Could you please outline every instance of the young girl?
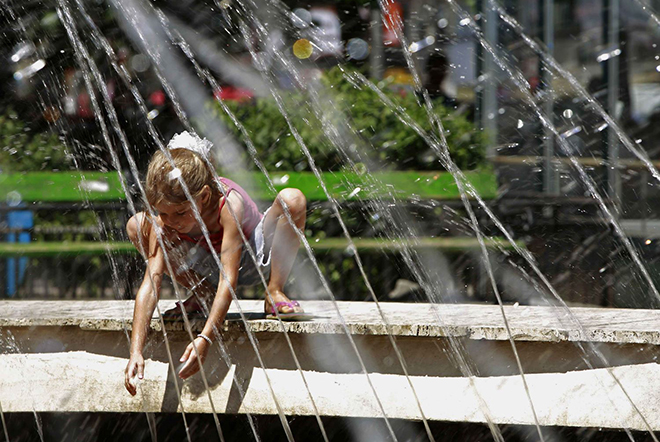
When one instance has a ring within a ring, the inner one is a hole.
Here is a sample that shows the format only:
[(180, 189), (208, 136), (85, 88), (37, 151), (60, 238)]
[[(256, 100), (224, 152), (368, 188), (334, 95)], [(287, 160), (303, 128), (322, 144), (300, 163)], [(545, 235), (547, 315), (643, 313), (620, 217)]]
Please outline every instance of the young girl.
[[(268, 284), (264, 309), (267, 314), (285, 319), (299, 319), (303, 312), (298, 303), (287, 298), (283, 291), (299, 246), (297, 234), (288, 219), (284, 207), (288, 208), (296, 229), (303, 230), (306, 218), (306, 199), (298, 189), (282, 189), (271, 207), (262, 215), (245, 190), (231, 180), (217, 176), (204, 158), (210, 148), (210, 142), (185, 132), (173, 137), (168, 146), (175, 168), (161, 151), (156, 152), (150, 161), (146, 182), (147, 201), (158, 215), (154, 219), (145, 212), (138, 213), (129, 220), (127, 228), (130, 239), (148, 260), (145, 276), (136, 296), (129, 361), (125, 371), (125, 386), (132, 395), (136, 395), (136, 387), (132, 380), (135, 376), (142, 380), (144, 373), (144, 359), (142, 355), (151, 318), (158, 300), (163, 277), (166, 273), (193, 293), (184, 303), (177, 303), (177, 310), (165, 313), (175, 316), (202, 310), (210, 304), (207, 320), (202, 332), (187, 347), (180, 360), (185, 363), (178, 375), (185, 380), (199, 370), (198, 357), (203, 362), (215, 337), (214, 329), (220, 328), (232, 300), (230, 288), (261, 282), (255, 263), (247, 248), (252, 249)], [(213, 249), (217, 252), (225, 275), (221, 273), (195, 216), (196, 207), (210, 237)], [(186, 184), (195, 206), (188, 200), (180, 182), (180, 178)], [(166, 249), (162, 249), (158, 239), (158, 230)], [(166, 253), (172, 270), (172, 276), (166, 262)], [(241, 230), (248, 242), (244, 246)]]

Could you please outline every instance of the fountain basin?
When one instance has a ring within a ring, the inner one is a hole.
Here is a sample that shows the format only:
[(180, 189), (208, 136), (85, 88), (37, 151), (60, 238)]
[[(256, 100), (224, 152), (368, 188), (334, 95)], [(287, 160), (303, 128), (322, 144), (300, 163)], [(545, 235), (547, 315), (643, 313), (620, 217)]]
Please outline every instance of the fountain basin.
[[(231, 363), (225, 362), (216, 343), (204, 366), (211, 394), (206, 393), (200, 373), (182, 383), (171, 370), (160, 321), (155, 317), (144, 355), (148, 360), (137, 397), (130, 396), (123, 387), (123, 371), (126, 365), (133, 304), (129, 301), (1, 301), (0, 328), (5, 351), (0, 357), (0, 395), (3, 412), (173, 412), (228, 413), (277, 414), (274, 395), (286, 415), (314, 415), (314, 404), (322, 416), (383, 417), (374, 390), (389, 418), (421, 420), (420, 405), (426, 419), (465, 422), (487, 422), (487, 414), (495, 424), (535, 424), (499, 306), (380, 303), (386, 325), (374, 303), (303, 301), (304, 308), (317, 316), (311, 321), (282, 323), (262, 318), (262, 301), (240, 301), (240, 308), (248, 318), (247, 326), (239, 319), (238, 306), (232, 305), (221, 338)], [(660, 311), (571, 307), (572, 316), (552, 307), (506, 306), (505, 311), (540, 425), (647, 429), (641, 414), (653, 430), (660, 430), (660, 367), (656, 364), (660, 334)], [(181, 322), (165, 324), (169, 343), (176, 362), (191, 338)], [(457, 365), (452, 348), (461, 347), (474, 377), (467, 378), (468, 369)], [(255, 334), (263, 366), (256, 357), (245, 327)], [(349, 331), (369, 375), (365, 374), (345, 331)], [(299, 371), (281, 329), (285, 329), (301, 367)], [(392, 340), (404, 358), (408, 377), (400, 364)], [(193, 333), (203, 328), (203, 319), (191, 321)], [(160, 301), (160, 309), (170, 308), (173, 301)]]

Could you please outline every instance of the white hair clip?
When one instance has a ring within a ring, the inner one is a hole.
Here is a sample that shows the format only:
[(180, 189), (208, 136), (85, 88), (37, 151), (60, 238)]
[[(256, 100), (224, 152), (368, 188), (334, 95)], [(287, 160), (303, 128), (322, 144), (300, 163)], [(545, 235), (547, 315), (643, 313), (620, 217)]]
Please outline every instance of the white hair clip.
[(180, 132), (181, 133), (174, 135), (168, 144), (168, 149), (173, 150), (171, 149), (183, 148), (194, 152), (205, 158), (207, 158), (213, 145), (211, 142), (206, 139), (202, 139), (195, 134), (192, 134), (187, 131)]
[(170, 181), (174, 180), (180, 177), (182, 174), (181, 170), (178, 168), (174, 168), (169, 172), (167, 176)]

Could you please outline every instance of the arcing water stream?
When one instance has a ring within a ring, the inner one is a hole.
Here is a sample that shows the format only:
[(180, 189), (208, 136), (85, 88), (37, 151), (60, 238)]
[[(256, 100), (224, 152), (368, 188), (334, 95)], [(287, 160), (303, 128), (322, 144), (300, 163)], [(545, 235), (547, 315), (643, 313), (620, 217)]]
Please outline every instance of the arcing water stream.
[[(158, 17), (166, 32), (154, 28), (158, 20), (153, 19), (159, 13), (139, 2), (117, 1), (113, 3), (117, 12), (128, 24), (127, 34), (133, 32), (132, 38), (139, 40), (139, 44), (151, 60), (160, 81), (173, 103), (180, 122), (189, 129), (194, 129), (189, 116), (194, 105), (181, 99), (182, 80), (172, 81), (172, 72), (180, 72), (184, 70), (176, 67), (179, 62), (169, 54), (169, 50), (164, 48), (164, 41), (168, 39), (179, 46), (188, 59), (193, 63), (200, 79), (214, 90), (218, 89), (218, 82), (196, 62), (194, 53), (176, 31), (162, 13)], [(346, 77), (358, 84), (372, 89), (378, 93), (390, 111), (396, 113), (403, 123), (413, 128), (424, 138), (437, 155), (444, 167), (454, 175), (471, 225), (478, 240), (488, 276), (499, 305), (503, 307), (503, 301), (500, 295), (483, 238), (484, 234), (468, 201), (468, 196), (475, 198), (494, 223), (533, 269), (536, 274), (571, 320), (571, 325), (582, 332), (580, 324), (570, 314), (570, 310), (548, 280), (536, 265), (534, 259), (529, 252), (517, 246), (510, 233), (469, 184), (450, 156), (441, 121), (437, 117), (427, 93), (424, 92), (424, 105), (436, 129), (435, 134), (426, 133), (407, 116), (406, 112), (394, 103), (375, 85), (360, 75), (347, 73)], [(110, 120), (111, 126), (122, 144), (123, 157), (130, 165), (130, 172), (134, 182), (138, 183), (139, 189), (144, 199), (144, 191), (140, 185), (139, 171), (131, 154), (129, 143), (125, 136), (120, 122), (114, 109), (106, 86), (106, 82), (91, 55), (78, 34), (76, 22), (70, 10), (68, 0), (59, 0), (59, 17), (66, 30), (77, 59), (79, 67), (83, 73), (85, 82), (97, 120), (102, 132), (108, 152), (112, 155), (113, 165), (123, 178), (119, 153), (115, 151), (108, 127), (105, 122), (103, 109)], [(311, 106), (316, 115), (323, 123), (324, 132), (341, 153), (346, 164), (351, 168), (358, 162), (369, 165), (368, 155), (363, 153), (366, 149), (360, 141), (356, 144), (351, 141), (359, 138), (345, 121), (343, 115), (339, 114), (335, 106), (323, 107), (323, 97), (331, 97), (327, 90), (323, 90), (313, 82), (305, 83), (295, 65), (282, 54), (276, 52), (278, 63), (301, 85), (310, 101)], [(378, 298), (372, 287), (357, 249), (354, 244), (350, 233), (341, 216), (339, 203), (333, 198), (322, 178), (321, 171), (315, 165), (315, 159), (307, 147), (306, 142), (296, 130), (290, 119), (286, 106), (272, 76), (268, 74), (268, 67), (257, 62), (257, 66), (261, 71), (273, 97), (277, 102), (279, 110), (287, 121), (289, 129), (300, 146), (307, 161), (318, 180), (321, 187), (332, 206), (332, 210), (341, 227), (372, 300), (378, 304)], [(480, 44), (495, 58), (501, 69), (508, 73), (523, 93), (525, 102), (543, 125), (553, 133), (560, 145), (568, 154), (570, 149), (553, 124), (537, 105), (534, 98), (529, 94), (525, 94), (528, 85), (524, 78), (504, 62), (489, 44), (471, 18), (456, 3), (449, 1), (457, 16), (467, 23), (477, 36)], [(147, 123), (149, 133), (156, 145), (167, 154), (167, 150), (156, 129), (147, 115), (148, 110), (144, 100), (126, 70), (114, 61), (114, 51), (99, 29), (94, 27), (94, 23), (90, 16), (85, 13), (83, 4), (77, 0), (77, 7), (88, 26), (93, 30), (91, 34), (97, 45), (103, 47), (105, 53), (119, 76), (131, 91), (143, 114), (143, 118)], [(591, 197), (598, 202), (607, 222), (614, 226), (616, 232), (656, 296), (660, 298), (649, 273), (615, 217), (611, 212), (592, 180), (574, 158), (572, 163), (584, 184), (588, 187)], [(406, 246), (403, 250), (404, 261), (419, 282), (429, 300), (433, 302), (442, 302), (436, 295), (443, 291), (441, 282), (431, 276), (428, 271), (432, 263), (425, 261), (417, 255), (413, 248)], [(415, 223), (408, 218), (398, 219), (391, 208), (391, 200), (377, 199), (369, 202), (369, 210), (384, 216), (389, 223), (388, 235), (393, 239), (402, 243), (406, 233), (416, 229), (410, 228)], [(242, 39), (254, 59), (259, 61), (259, 55), (249, 43), (255, 35), (262, 41), (268, 38), (268, 29), (259, 20), (258, 16), (252, 11), (257, 5), (246, 2), (237, 5), (245, 21), (256, 27), (256, 33), (252, 34), (246, 26), (240, 26)], [(625, 145), (646, 164), (653, 175), (658, 179), (657, 172), (644, 152), (634, 147), (626, 135), (616, 124), (615, 120), (607, 115), (601, 108), (596, 108), (601, 110), (603, 117), (612, 127), (617, 129), (617, 134)], [(316, 275), (323, 286), (328, 297), (336, 304), (336, 298), (329, 286), (323, 273), (316, 261), (312, 249), (304, 236), (303, 232), (297, 232), (314, 267)], [(257, 167), (267, 176), (272, 190), (274, 186), (265, 168), (258, 158), (253, 143), (237, 117), (231, 114), (228, 108), (219, 103), (245, 135), (248, 150)], [(460, 343), (452, 340), (452, 348), (459, 367), (465, 376), (473, 377), (468, 361), (469, 357), (461, 347)], [(413, 62), (408, 46), (399, 26), (395, 26), (394, 30), (403, 44), (404, 54), (414, 78), (415, 88), (424, 91)], [(519, 25), (504, 13), (500, 6), (494, 5), (496, 9), (504, 21), (520, 31), (528, 44), (549, 60), (551, 60), (533, 40), (526, 36)], [(288, 439), (293, 441), (293, 436), (281, 407), (271, 387), (271, 393), (279, 411), (279, 416)], [(390, 342), (407, 377), (406, 363), (398, 349), (395, 338), (390, 334)], [(352, 348), (362, 367), (366, 382), (370, 383), (368, 371), (356, 346), (351, 339)], [(246, 325), (248, 336), (261, 365), (265, 369), (263, 361), (260, 356), (258, 343)], [(287, 338), (287, 342), (300, 374), (304, 381), (304, 375), (284, 327), (280, 320), (281, 328)], [(511, 332), (508, 330), (511, 345), (524, 383), (524, 373)], [(122, 178), (122, 184), (129, 203), (131, 214), (137, 213), (136, 206), (132, 200), (126, 182)], [(420, 413), (428, 438), (433, 441), (433, 436), (424, 416), (424, 412), (417, 401)], [(397, 440), (382, 405), (380, 405), (388, 430), (388, 436), (392, 439)], [(497, 440), (504, 440), (498, 428), (488, 419), (493, 437)], [(589, 352), (582, 348), (588, 361), (591, 353), (604, 363), (608, 362), (592, 347)], [(204, 227), (199, 211), (195, 210), (195, 214), (204, 231), (205, 240), (211, 244), (208, 232)], [(231, 362), (221, 340), (217, 339), (225, 362), (229, 366)], [(211, 248), (214, 259), (224, 278), (226, 278), (219, 257)], [(223, 435), (218, 418), (214, 411), (214, 418), (219, 438), (223, 441)], [(318, 412), (316, 412), (316, 419), (325, 440), (328, 439)], [(211, 119), (201, 127), (221, 127), (219, 122)], [(184, 315), (185, 326), (189, 333), (191, 341), (194, 340), (187, 315)], [(248, 416), (255, 440), (259, 440), (259, 436), (250, 416)], [(193, 79), (183, 80), (188, 90), (195, 88)], [(383, 187), (383, 183), (378, 183), (373, 177), (369, 177), (370, 186)], [(175, 282), (175, 292), (180, 301), (183, 297), (181, 290)], [(280, 12), (287, 12), (281, 4), (275, 2), (273, 7)], [(587, 94), (575, 80), (573, 85), (580, 94)], [(170, 367), (174, 375), (175, 367), (168, 345)], [(337, 308), (337, 312), (348, 337), (351, 336)], [(543, 441), (544, 437), (537, 420), (538, 437)], [(101, 93), (103, 107), (99, 104), (95, 89)], [(202, 377), (208, 392), (209, 387), (202, 367)], [(527, 394), (532, 410), (534, 410), (531, 396), (527, 388)], [(181, 406), (185, 429), (188, 431), (185, 414)], [(194, 203), (185, 184), (181, 182), (190, 200)], [(591, 100), (592, 104), (599, 106), (588, 94), (582, 97)], [(260, 275), (263, 286), (268, 287), (263, 274)], [(346, 149), (350, 145), (358, 145), (358, 150)], [(232, 165), (238, 155), (230, 154)], [(247, 321), (244, 311), (240, 311), (241, 319)], [(341, 121), (336, 126), (332, 124), (332, 119)], [(159, 234), (159, 242), (164, 249), (166, 248)], [(326, 114), (329, 108), (333, 113), (331, 118)], [(236, 294), (232, 289), (232, 296), (234, 300), (238, 299)], [(314, 405), (314, 400), (308, 389), (309, 398)], [(561, 68), (555, 63), (553, 67), (561, 72)], [(250, 250), (252, 260), (256, 259), (254, 252)], [(387, 324), (387, 320), (381, 311), (382, 320)], [(506, 325), (506, 317), (502, 308), (503, 319)], [(488, 417), (487, 408), (481, 411)], [(373, 173), (373, 165), (366, 169)], [(380, 401), (372, 385), (375, 398)], [(287, 213), (288, 220), (292, 223), (291, 215)], [(438, 316), (438, 322), (442, 325), (442, 318)], [(388, 3), (384, 2), (381, 7), (386, 8)], [(155, 215), (152, 208), (148, 208), (152, 215)], [(166, 330), (161, 319), (162, 330)], [(170, 266), (169, 273), (174, 274)], [(165, 334), (165, 341), (167, 346), (167, 335)], [(247, 246), (246, 238), (242, 238)], [(619, 388), (624, 388), (619, 382)], [(221, 9), (224, 5), (218, 4)], [(212, 404), (210, 393), (209, 398)], [(413, 388), (413, 393), (417, 399)]]

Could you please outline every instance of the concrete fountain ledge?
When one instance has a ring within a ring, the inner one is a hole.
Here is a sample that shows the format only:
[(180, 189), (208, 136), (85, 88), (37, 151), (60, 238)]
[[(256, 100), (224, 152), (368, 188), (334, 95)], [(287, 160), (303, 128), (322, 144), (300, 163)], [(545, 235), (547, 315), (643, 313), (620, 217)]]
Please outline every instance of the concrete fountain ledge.
[[(317, 334), (344, 334), (347, 328), (352, 335), (381, 335), (435, 337), (463, 337), (499, 341), (509, 339), (500, 307), (495, 305), (467, 304), (380, 303), (381, 314), (374, 302), (357, 302), (303, 301), (302, 306), (315, 317), (308, 321), (279, 323), (273, 320), (266, 320), (262, 314), (264, 301), (240, 300), (240, 308), (248, 319), (248, 326), (254, 333), (281, 332), (283, 327), (290, 333)], [(616, 309), (573, 307), (569, 311), (556, 307), (526, 306), (505, 306), (504, 311), (514, 340), (547, 342), (582, 341), (627, 344), (649, 344), (660, 345), (660, 310)], [(134, 301), (0, 301), (0, 327), (49, 327), (76, 326), (84, 329), (102, 331), (131, 330)], [(226, 331), (244, 331), (245, 325), (241, 319), (238, 306), (233, 302), (224, 327)], [(191, 317), (192, 328), (196, 331), (203, 327), (205, 320)], [(159, 308), (163, 312), (173, 307), (173, 301), (160, 301)], [(168, 330), (183, 330), (183, 322), (165, 324)], [(161, 325), (156, 312), (150, 326), (155, 330), (161, 330)]]
[[(273, 414), (278, 413), (273, 394), (287, 415), (312, 415), (315, 406), (323, 416), (383, 417), (375, 396), (383, 403), (387, 417), (421, 420), (420, 406), (427, 419), (485, 423), (487, 415), (496, 424), (535, 424), (499, 306), (380, 303), (387, 326), (374, 303), (303, 301), (305, 309), (316, 316), (310, 321), (281, 323), (263, 318), (263, 301), (244, 300), (239, 305), (248, 318), (247, 325), (240, 320), (237, 305), (232, 305), (219, 343), (215, 343), (204, 366), (210, 391), (206, 391), (199, 374), (182, 383), (174, 374), (179, 367), (169, 365), (170, 356), (176, 361), (191, 340), (182, 323), (167, 323), (167, 345), (157, 317), (152, 320), (152, 329), (145, 348), (146, 374), (134, 398), (123, 389), (123, 371), (128, 359), (128, 339), (133, 310), (133, 301), (0, 301), (0, 405), (4, 412), (198, 412)], [(660, 430), (660, 311), (588, 308), (559, 309), (550, 307), (506, 306), (505, 311), (540, 425), (547, 425)], [(467, 379), (466, 367), (457, 367), (455, 353), (457, 347), (468, 362), (473, 379)], [(258, 360), (245, 328), (254, 333), (263, 365)], [(161, 301), (159, 307), (163, 312), (173, 306), (173, 301)], [(193, 320), (193, 332), (203, 327), (203, 319)], [(404, 357), (408, 375), (404, 374), (397, 353)], [(394, 336), (398, 350), (393, 347), (388, 331)], [(288, 331), (288, 340), (282, 332), (282, 326)], [(225, 351), (230, 363), (221, 357)]]

